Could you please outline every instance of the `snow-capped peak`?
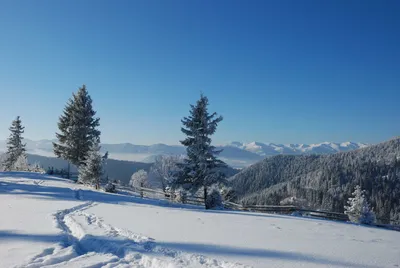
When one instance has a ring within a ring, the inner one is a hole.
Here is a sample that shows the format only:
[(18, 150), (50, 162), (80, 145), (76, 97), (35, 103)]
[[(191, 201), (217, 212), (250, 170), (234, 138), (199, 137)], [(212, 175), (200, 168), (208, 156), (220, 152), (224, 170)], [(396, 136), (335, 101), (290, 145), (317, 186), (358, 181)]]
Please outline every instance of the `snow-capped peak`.
[(340, 143), (328, 142), (324, 142), (313, 144), (287, 144), (265, 143), (253, 141), (246, 143), (235, 141), (224, 146), (229, 146), (238, 148), (254, 153), (258, 154), (261, 156), (265, 156), (281, 154), (326, 154), (338, 152), (354, 150), (368, 146), (367, 144), (352, 142), (349, 141)]

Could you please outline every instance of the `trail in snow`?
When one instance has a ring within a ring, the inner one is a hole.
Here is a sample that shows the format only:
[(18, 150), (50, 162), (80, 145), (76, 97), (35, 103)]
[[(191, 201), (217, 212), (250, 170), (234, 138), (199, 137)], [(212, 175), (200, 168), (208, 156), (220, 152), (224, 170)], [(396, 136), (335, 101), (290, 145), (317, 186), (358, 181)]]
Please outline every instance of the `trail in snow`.
[(43, 267), (63, 262), (83, 254), (83, 251), (80, 247), (79, 241), (73, 236), (72, 232), (65, 219), (66, 216), (76, 211), (85, 209), (94, 204), (92, 202), (88, 202), (69, 209), (62, 210), (53, 215), (58, 228), (62, 230), (63, 236), (62, 241), (55, 247), (46, 249), (41, 253), (33, 258), (30, 263), (22, 267), (27, 267), (31, 268), (38, 267)]
[[(203, 267), (218, 268), (251, 267), (239, 264), (216, 260), (205, 256), (187, 253), (158, 246), (156, 242), (151, 238), (134, 233), (128, 230), (121, 229), (107, 224), (101, 219), (92, 214), (84, 213), (85, 210), (99, 204), (92, 202), (86, 202), (77, 206), (57, 212), (54, 217), (57, 227), (63, 232), (63, 239), (58, 245), (46, 249), (41, 253), (33, 258), (30, 262), (22, 267), (32, 268), (47, 267), (139, 267), (147, 268), (148, 267)], [(79, 191), (75, 191), (77, 200), (81, 198)]]

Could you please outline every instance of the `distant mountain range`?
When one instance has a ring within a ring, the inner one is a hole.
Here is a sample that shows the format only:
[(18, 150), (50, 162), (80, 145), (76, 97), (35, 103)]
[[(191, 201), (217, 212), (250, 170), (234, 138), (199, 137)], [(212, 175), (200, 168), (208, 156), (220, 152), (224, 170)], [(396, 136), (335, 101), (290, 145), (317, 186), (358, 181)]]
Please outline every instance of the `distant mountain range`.
[[(257, 162), (269, 156), (282, 155), (280, 154), (290, 155), (313, 154), (329, 154), (339, 152), (344, 152), (366, 147), (368, 145), (363, 143), (349, 142), (338, 143), (326, 142), (315, 144), (281, 144), (254, 142), (244, 143), (235, 141), (224, 145), (218, 146), (219, 149), (223, 149), (220, 157), (231, 166), (240, 168), (248, 166)], [(185, 148), (181, 146), (177, 145), (156, 144), (152, 145), (137, 145), (129, 143), (122, 143), (118, 144), (101, 144), (102, 151), (108, 151), (111, 158), (119, 160), (149, 162), (153, 162), (155, 155), (185, 154)], [(53, 151), (52, 140), (42, 140), (36, 141), (25, 139), (29, 153), (45, 156), (54, 156)], [(4, 151), (6, 147), (6, 141), (0, 141), (0, 151)]]
[(261, 156), (269, 156), (281, 154), (327, 154), (339, 152), (349, 151), (366, 147), (369, 145), (363, 143), (349, 142), (338, 143), (328, 142), (306, 145), (308, 144), (282, 144), (266, 143), (256, 142), (246, 143), (236, 142), (232, 142), (226, 146), (229, 146), (239, 148), (246, 151), (254, 153)]

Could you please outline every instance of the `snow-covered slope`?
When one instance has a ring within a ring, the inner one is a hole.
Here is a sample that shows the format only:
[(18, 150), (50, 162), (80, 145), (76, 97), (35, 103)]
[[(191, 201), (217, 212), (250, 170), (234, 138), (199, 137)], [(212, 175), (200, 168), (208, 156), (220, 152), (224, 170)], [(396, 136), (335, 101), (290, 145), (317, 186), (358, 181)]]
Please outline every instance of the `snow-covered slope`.
[(128, 196), (98, 192), (59, 178), (27, 173), (0, 173), (0, 267), (261, 267), (400, 267), (400, 232), (358, 226), (351, 224), (297, 217), (227, 211), (206, 211), (199, 207), (167, 204), (167, 202)]

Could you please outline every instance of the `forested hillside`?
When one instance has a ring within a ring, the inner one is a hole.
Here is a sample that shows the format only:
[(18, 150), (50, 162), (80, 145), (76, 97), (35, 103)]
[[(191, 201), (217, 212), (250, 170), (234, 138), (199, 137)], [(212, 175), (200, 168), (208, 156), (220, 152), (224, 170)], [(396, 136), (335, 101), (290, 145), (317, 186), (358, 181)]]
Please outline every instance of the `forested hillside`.
[(351, 194), (357, 184), (361, 184), (362, 188), (366, 191), (378, 218), (385, 218), (400, 219), (400, 137), (387, 142), (354, 151), (330, 155), (288, 156), (282, 155), (264, 159), (264, 160), (245, 169), (230, 179), (233, 187), (237, 193), (238, 201), (248, 204), (276, 204), (293, 202), (305, 206), (342, 212), (347, 199)]

